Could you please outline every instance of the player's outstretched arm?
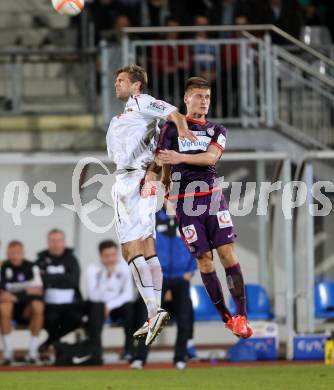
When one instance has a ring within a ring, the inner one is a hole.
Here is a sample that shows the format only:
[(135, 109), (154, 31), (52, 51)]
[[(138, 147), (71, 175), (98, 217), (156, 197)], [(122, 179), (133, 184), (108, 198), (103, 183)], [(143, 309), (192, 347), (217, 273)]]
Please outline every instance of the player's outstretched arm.
[(170, 150), (160, 150), (158, 157), (164, 164), (168, 164), (175, 165), (183, 163), (193, 165), (204, 166), (208, 166), (215, 165), (220, 158), (223, 151), (214, 145), (210, 145), (207, 151), (203, 153), (195, 154), (190, 154), (180, 153)]
[(182, 138), (186, 138), (192, 142), (196, 142), (197, 138), (192, 132), (192, 131), (188, 129), (187, 121), (185, 116), (181, 114), (177, 111), (173, 111), (168, 117), (167, 119), (170, 121), (174, 122), (177, 128), (179, 137)]

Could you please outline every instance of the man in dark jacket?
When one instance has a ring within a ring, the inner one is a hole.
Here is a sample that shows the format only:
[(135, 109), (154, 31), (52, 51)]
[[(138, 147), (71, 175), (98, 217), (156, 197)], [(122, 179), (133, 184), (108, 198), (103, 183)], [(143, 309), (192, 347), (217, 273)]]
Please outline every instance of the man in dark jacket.
[(44, 287), (46, 308), (45, 313), (45, 327), (49, 336), (46, 342), (40, 348), (40, 350), (45, 350), (52, 344), (66, 334), (74, 330), (81, 324), (84, 308), (79, 288), (80, 270), (78, 261), (71, 249), (65, 247), (65, 235), (63, 231), (55, 229), (49, 232), (48, 237), (48, 249), (39, 253), (36, 264), (39, 266)]
[(14, 359), (12, 340), (12, 335), (13, 319), (16, 323), (25, 325), (29, 324), (31, 335), (29, 350), (26, 360), (30, 363), (37, 363), (38, 359), (38, 353), (39, 335), (43, 325), (43, 316), (44, 308), (42, 283), (38, 267), (29, 261), (25, 260), (23, 244), (19, 241), (13, 241), (8, 244), (7, 251), (7, 259), (1, 265), (0, 290), (0, 325), (4, 348), (3, 353), (3, 365), (10, 365)]
[[(300, 8), (297, 0), (257, 0), (257, 6), (253, 7), (257, 10), (257, 19), (255, 19), (255, 23), (264, 24), (273, 24), (299, 40), (302, 23)], [(273, 42), (277, 44), (287, 44), (287, 40), (273, 33), (272, 38)]]

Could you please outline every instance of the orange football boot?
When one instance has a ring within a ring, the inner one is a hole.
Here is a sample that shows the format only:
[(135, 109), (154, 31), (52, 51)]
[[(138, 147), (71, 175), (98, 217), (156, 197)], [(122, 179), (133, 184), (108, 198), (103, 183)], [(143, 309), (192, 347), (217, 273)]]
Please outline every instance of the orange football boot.
[(233, 320), (233, 325), (232, 332), (237, 336), (245, 339), (250, 337), (253, 335), (253, 331), (248, 322), (246, 317), (241, 315), (238, 315), (233, 317), (232, 322)]
[(231, 316), (225, 324), (225, 327), (232, 331), (233, 333), (233, 319)]

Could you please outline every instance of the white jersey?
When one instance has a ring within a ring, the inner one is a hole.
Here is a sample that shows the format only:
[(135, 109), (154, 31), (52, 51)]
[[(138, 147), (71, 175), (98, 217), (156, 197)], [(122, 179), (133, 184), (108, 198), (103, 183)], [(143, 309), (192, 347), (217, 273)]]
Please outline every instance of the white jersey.
[(138, 169), (145, 169), (154, 158), (154, 153), (156, 149), (159, 133), (159, 128), (158, 124), (161, 119), (166, 120), (169, 114), (177, 110), (177, 108), (161, 100), (157, 100), (153, 97), (147, 94), (142, 94), (129, 97), (123, 113), (112, 118), (106, 137), (107, 143), (108, 155), (113, 161), (117, 165), (117, 169), (131, 168)]

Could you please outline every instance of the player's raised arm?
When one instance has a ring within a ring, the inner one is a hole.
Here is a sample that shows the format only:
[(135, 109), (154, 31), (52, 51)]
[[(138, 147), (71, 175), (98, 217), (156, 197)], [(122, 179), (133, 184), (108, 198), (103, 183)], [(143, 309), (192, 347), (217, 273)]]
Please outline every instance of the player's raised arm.
[(188, 129), (187, 121), (185, 116), (181, 114), (177, 111), (173, 111), (168, 117), (168, 120), (174, 122), (177, 128), (179, 137), (181, 138), (185, 138), (192, 142), (196, 142), (197, 138), (192, 132), (192, 131)]
[(177, 128), (179, 137), (188, 139), (189, 141), (193, 142), (197, 140), (197, 138), (188, 127), (186, 117), (178, 112), (177, 107), (174, 106), (164, 101), (156, 99), (149, 95), (143, 95), (141, 99), (137, 99), (138, 105), (142, 113), (151, 117), (169, 121), (174, 122)]
[(161, 150), (159, 153), (158, 158), (165, 164), (177, 165), (182, 163), (192, 165), (204, 166), (208, 166), (215, 165), (218, 160), (220, 159), (222, 152), (219, 148), (214, 145), (210, 145), (207, 151), (203, 153), (195, 154), (191, 154), (179, 153), (175, 151), (169, 150)]

